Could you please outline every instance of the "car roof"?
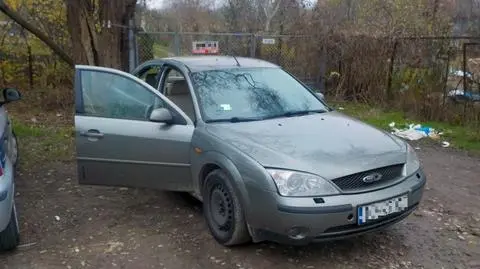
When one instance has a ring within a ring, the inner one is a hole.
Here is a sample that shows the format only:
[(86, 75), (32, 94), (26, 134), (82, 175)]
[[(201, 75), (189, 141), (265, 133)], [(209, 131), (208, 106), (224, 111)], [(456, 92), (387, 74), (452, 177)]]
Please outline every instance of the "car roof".
[(150, 63), (160, 62), (163, 61), (168, 63), (169, 62), (173, 64), (182, 64), (186, 67), (192, 72), (202, 71), (209, 70), (228, 69), (235, 68), (280, 68), (280, 67), (272, 63), (262, 60), (254, 58), (243, 57), (223, 56), (218, 56), (189, 56), (173, 57), (163, 58), (147, 61)]

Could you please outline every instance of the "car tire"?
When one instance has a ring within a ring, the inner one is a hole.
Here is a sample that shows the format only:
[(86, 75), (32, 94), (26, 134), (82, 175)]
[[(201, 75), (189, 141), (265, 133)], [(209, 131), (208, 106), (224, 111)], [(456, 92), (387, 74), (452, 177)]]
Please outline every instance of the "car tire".
[(226, 174), (220, 170), (215, 170), (208, 174), (203, 185), (203, 212), (208, 226), (211, 233), (217, 242), (225, 246), (234, 246), (250, 242), (251, 238), (249, 233), (244, 215), (244, 211), (238, 196), (236, 194), (231, 182)]
[(15, 206), (14, 206), (11, 212), (12, 212), (11, 215), (9, 223), (4, 231), (0, 232), (0, 250), (7, 251), (15, 249), (18, 245), (20, 241), (20, 235), (19, 231), (18, 222)]

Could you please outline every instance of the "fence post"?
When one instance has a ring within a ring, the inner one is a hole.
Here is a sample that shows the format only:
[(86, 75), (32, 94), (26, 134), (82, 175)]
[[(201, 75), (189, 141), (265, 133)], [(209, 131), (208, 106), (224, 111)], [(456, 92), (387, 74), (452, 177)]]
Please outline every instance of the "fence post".
[(138, 38), (137, 40), (138, 34), (138, 30), (136, 29), (134, 33), (134, 44), (135, 52), (134, 50), (135, 55), (134, 59), (135, 63), (135, 66), (138, 66), (139, 64), (139, 51)]
[(466, 96), (467, 86), (468, 88), (467, 81), (467, 43), (464, 42), (463, 45), (463, 71), (463, 97), (465, 103), (464, 104), (464, 110), (463, 115), (464, 123), (466, 123), (467, 107), (468, 100), (467, 100)]
[(134, 22), (133, 20), (129, 20), (128, 31), (128, 54), (129, 72), (131, 72), (134, 70), (135, 66), (135, 51), (134, 40), (135, 36), (134, 31)]
[(443, 94), (442, 113), (442, 120), (444, 120), (445, 112), (446, 99), (448, 94), (448, 80), (450, 65), (451, 56), (450, 47), (447, 53), (447, 56), (445, 70), (445, 77), (443, 83)]
[(175, 56), (180, 56), (181, 52), (180, 47), (180, 36), (178, 32), (175, 32), (174, 35), (174, 50)]
[(319, 91), (323, 93), (324, 94), (326, 94), (326, 78), (327, 60), (327, 56), (326, 45), (324, 41), (322, 41), (321, 54), (319, 61), (320, 61), (319, 65), (319, 74), (317, 78), (317, 82), (319, 89)]
[(257, 40), (256, 34), (252, 33), (253, 34), (249, 37), (252, 39), (250, 43), (251, 44), (250, 51), (251, 49), (250, 54), (253, 59), (256, 55), (256, 52), (255, 54), (256, 48), (256, 38)]
[(398, 44), (398, 40), (394, 40), (394, 42), (392, 52), (390, 59), (390, 63), (388, 75), (387, 84), (387, 89), (386, 93), (387, 97), (387, 102), (389, 105), (393, 98), (392, 85), (392, 79), (394, 68), (394, 62), (397, 50)]

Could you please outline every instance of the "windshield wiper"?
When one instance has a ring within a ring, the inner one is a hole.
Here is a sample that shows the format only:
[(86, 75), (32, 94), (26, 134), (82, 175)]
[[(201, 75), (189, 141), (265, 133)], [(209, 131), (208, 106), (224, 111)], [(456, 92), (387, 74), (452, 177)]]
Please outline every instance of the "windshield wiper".
[(233, 118), (218, 119), (206, 120), (207, 123), (220, 122), (227, 122), (236, 123), (241, 122), (258, 121), (263, 119), (261, 118), (249, 118), (235, 117), (231, 117)]
[(314, 113), (325, 113), (328, 111), (326, 110), (321, 109), (317, 110), (304, 110), (292, 111), (288, 111), (284, 113), (276, 115), (266, 117), (263, 119), (268, 119), (285, 117), (289, 117), (306, 115)]

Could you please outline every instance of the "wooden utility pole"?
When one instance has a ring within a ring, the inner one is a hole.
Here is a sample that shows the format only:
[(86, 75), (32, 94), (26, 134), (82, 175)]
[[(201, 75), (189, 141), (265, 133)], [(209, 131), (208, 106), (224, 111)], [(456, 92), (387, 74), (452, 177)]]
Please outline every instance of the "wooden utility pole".
[(61, 59), (68, 63), (69, 65), (74, 66), (74, 62), (70, 56), (61, 48), (46, 35), (33, 25), (24, 19), (16, 12), (9, 7), (7, 5), (4, 0), (0, 0), (0, 10), (14, 21), (40, 39), (58, 55), (59, 55)]

